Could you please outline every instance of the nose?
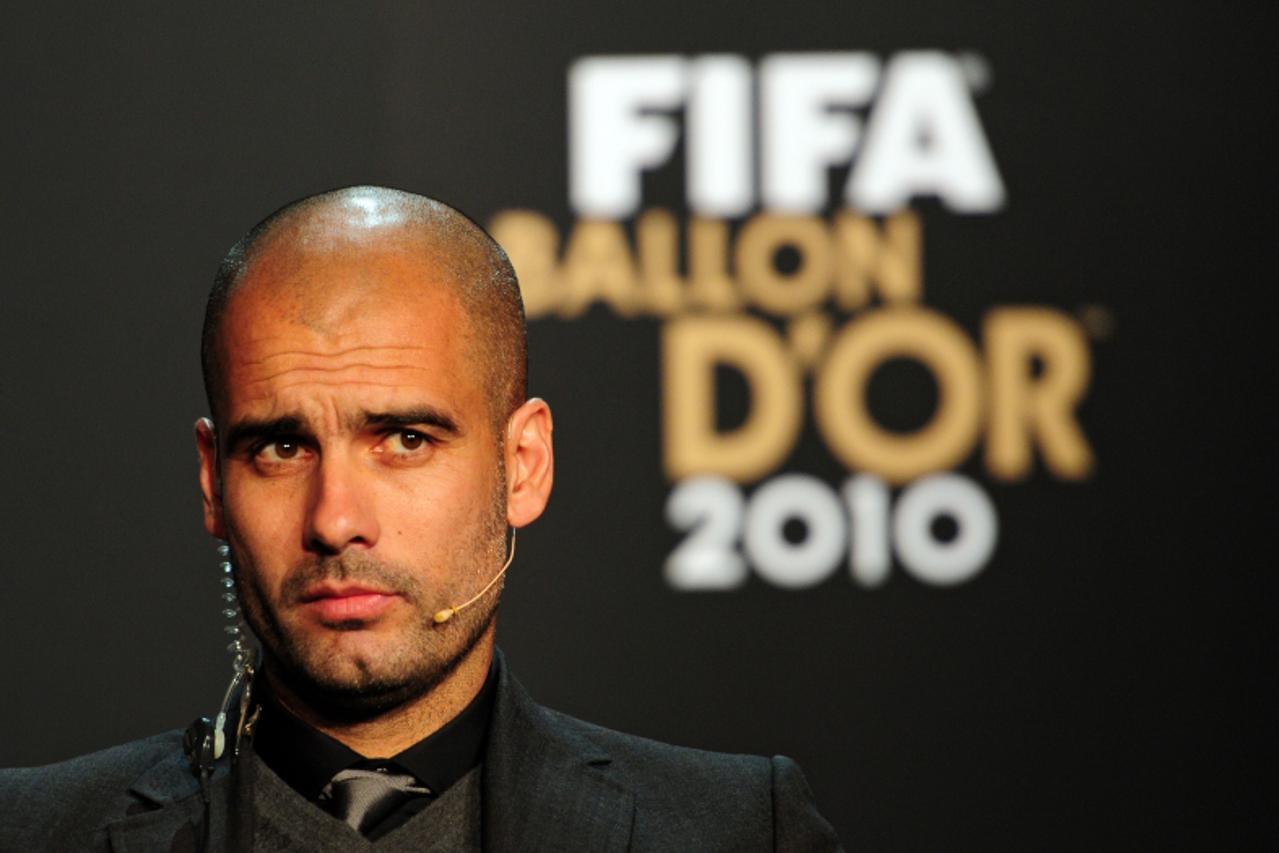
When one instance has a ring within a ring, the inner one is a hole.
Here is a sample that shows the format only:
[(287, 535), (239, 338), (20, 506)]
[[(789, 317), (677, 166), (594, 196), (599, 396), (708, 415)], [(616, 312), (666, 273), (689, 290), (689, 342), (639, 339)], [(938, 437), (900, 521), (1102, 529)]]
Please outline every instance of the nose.
[(310, 552), (325, 556), (340, 554), (348, 548), (372, 548), (378, 540), (379, 528), (372, 498), (363, 487), (357, 465), (338, 457), (322, 458), (317, 468), (311, 491), (304, 533), (304, 547)]

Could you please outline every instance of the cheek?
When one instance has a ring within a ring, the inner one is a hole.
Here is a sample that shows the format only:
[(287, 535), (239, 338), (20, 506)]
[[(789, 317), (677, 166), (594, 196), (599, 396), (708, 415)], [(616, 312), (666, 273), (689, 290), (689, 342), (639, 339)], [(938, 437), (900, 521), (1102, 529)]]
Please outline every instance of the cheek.
[(296, 561), (296, 552), (300, 547), (304, 497), (289, 489), (262, 489), (258, 484), (229, 481), (224, 491), (223, 508), (227, 532), (239, 551), (248, 554), (259, 573), (271, 574), (274, 567), (277, 572)]
[(494, 492), (497, 487), (494, 472), (477, 470), (474, 466), (464, 470), (460, 468), (436, 471), (414, 482), (397, 484), (380, 495), (378, 515), (384, 534), (393, 534), (397, 540), (424, 544), (449, 542), (486, 521), (493, 512)]
[(238, 462), (226, 472), (223, 488), (223, 500), (225, 509), (239, 518), (242, 523), (251, 523), (255, 517), (264, 517), (294, 513), (305, 505), (312, 478), (308, 473), (289, 476), (261, 476), (246, 462)]

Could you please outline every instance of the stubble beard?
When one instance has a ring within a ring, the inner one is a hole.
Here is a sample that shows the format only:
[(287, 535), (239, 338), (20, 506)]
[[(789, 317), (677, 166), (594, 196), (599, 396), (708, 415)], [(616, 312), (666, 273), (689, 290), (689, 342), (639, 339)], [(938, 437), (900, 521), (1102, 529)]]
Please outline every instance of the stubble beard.
[[(425, 589), (416, 572), (402, 566), (387, 564), (359, 551), (319, 558), (292, 568), (282, 584), (279, 602), (272, 602), (246, 558), (236, 552), (232, 536), (236, 584), (245, 618), (263, 646), (265, 671), (270, 678), (321, 717), (334, 722), (358, 722), (374, 718), (430, 694), (467, 658), (494, 622), (503, 586), (502, 580), (478, 600), (442, 625), (434, 622), (435, 611), (468, 600), (497, 572), (505, 555), (505, 471), (499, 466), (497, 487), (486, 522), (445, 553), (455, 580), (444, 589)], [(335, 623), (319, 634), (301, 631), (281, 616), (282, 610), (296, 606), (306, 587), (324, 580), (366, 582), (401, 596), (411, 615), (392, 642), (385, 644), (376, 656), (365, 654), (333, 655), (333, 632), (364, 630), (363, 621)]]

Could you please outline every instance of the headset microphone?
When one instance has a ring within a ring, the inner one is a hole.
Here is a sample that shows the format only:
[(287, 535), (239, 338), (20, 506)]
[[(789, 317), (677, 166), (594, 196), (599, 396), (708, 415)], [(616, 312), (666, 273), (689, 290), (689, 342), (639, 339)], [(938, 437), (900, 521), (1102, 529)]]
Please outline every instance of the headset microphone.
[(482, 589), (466, 602), (439, 610), (433, 616), (434, 623), (439, 625), (448, 621), (458, 612), (474, 603), (486, 594), (503, 575), (512, 563), (515, 555), (516, 531), (512, 527), (510, 549), (508, 558), (503, 566), (495, 576)]

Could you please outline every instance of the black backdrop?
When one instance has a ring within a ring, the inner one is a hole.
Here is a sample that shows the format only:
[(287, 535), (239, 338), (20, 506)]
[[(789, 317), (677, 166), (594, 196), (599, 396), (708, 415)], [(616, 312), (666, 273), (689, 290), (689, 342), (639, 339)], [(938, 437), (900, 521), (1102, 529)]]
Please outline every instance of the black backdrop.
[[(1046, 305), (1073, 317), (1082, 305), (1107, 322), (1087, 344), (1093, 376), (1077, 416), (1098, 463), (1089, 479), (1066, 481), (1037, 466), (1026, 481), (1008, 484), (986, 474), (979, 451), (958, 466), (997, 506), (1000, 536), (991, 560), (973, 579), (943, 589), (894, 569), (880, 588), (856, 585), (844, 570), (806, 589), (784, 589), (753, 576), (733, 591), (685, 593), (666, 583), (661, 566), (682, 537), (663, 517), (672, 484), (662, 471), (660, 318), (621, 318), (602, 305), (573, 320), (545, 316), (531, 323), (532, 387), (557, 413), (558, 484), (549, 514), (525, 534), (502, 606), (500, 640), (521, 679), (542, 702), (610, 726), (701, 748), (790, 755), (802, 762), (821, 805), (850, 848), (1153, 847), (1232, 841), (1276, 828), (1260, 756), (1270, 747), (1262, 691), (1273, 682), (1268, 563), (1250, 557), (1269, 463), (1260, 413), (1271, 365), (1245, 351), (1265, 331), (1260, 302), (1270, 177), (1261, 157), (1274, 80), (1253, 21), (1184, 4), (682, 3), (652, 3), (280, 5), (215, 15), (178, 5), (25, 5), (7, 10), (0, 38), (5, 119), (3, 375), (4, 700), (0, 705), (0, 765), (45, 763), (184, 723), (217, 703), (225, 678), (212, 549), (200, 527), (190, 424), (203, 410), (196, 345), (204, 294), (221, 253), (252, 221), (286, 201), (332, 185), (379, 182), (441, 196), (486, 222), (503, 209), (539, 210), (565, 235), (577, 218), (568, 202), (566, 71), (586, 55), (732, 53), (752, 62), (777, 51), (866, 51), (884, 61), (906, 49), (961, 51), (983, 56), (991, 80), (973, 99), (1008, 197), (1001, 211), (966, 217), (929, 198), (910, 202), (923, 227), (924, 303), (976, 335), (984, 312), (998, 305)], [(806, 428), (784, 466), (837, 486), (847, 473)], [(644, 203), (685, 215), (679, 171), (671, 165), (646, 180)], [(901, 383), (929, 396), (916, 371), (898, 370)]]

